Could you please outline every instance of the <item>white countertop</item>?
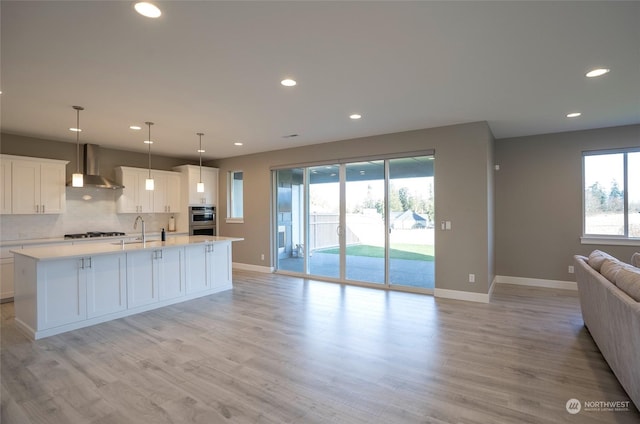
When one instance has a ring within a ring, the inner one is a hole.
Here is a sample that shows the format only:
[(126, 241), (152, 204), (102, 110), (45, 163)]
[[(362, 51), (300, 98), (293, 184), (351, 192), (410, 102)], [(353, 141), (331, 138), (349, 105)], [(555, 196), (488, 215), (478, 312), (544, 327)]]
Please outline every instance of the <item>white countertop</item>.
[(11, 251), (14, 255), (23, 255), (38, 260), (48, 260), (61, 259), (127, 252), (156, 249), (170, 247), (176, 247), (197, 244), (240, 241), (245, 239), (241, 238), (214, 236), (173, 236), (167, 238), (167, 241), (153, 240), (142, 243), (141, 241), (121, 243), (115, 240), (109, 241), (107, 240), (103, 243), (86, 243), (71, 245), (62, 245), (37, 247), (33, 248), (16, 249)]
[[(57, 243), (67, 243), (98, 242), (102, 241), (105, 242), (111, 242), (115, 240), (134, 238), (141, 236), (139, 232), (127, 234), (122, 236), (102, 237), (92, 237), (72, 239), (70, 238), (58, 237), (34, 239), (0, 240), (0, 247), (26, 246), (33, 245), (41, 245)], [(189, 235), (187, 232), (167, 232), (167, 238), (174, 237)], [(160, 232), (153, 232), (146, 235), (149, 237), (159, 239), (161, 235)]]

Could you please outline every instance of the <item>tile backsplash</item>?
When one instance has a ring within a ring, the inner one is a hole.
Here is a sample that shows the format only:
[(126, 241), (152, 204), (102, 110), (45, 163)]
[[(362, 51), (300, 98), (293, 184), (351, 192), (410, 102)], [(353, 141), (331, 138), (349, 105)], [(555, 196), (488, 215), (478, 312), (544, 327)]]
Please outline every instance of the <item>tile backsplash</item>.
[[(137, 214), (116, 214), (116, 200), (121, 190), (112, 190), (89, 188), (78, 189), (72, 188), (66, 188), (66, 212), (62, 214), (46, 215), (0, 215), (0, 237), (2, 241), (27, 239), (56, 238), (71, 233), (82, 233), (90, 231), (117, 231), (134, 235), (140, 232), (140, 227), (136, 230), (132, 229)], [(168, 221), (172, 215), (178, 218), (177, 214), (163, 213), (140, 214), (145, 221), (147, 232), (160, 232), (162, 228), (168, 228)]]

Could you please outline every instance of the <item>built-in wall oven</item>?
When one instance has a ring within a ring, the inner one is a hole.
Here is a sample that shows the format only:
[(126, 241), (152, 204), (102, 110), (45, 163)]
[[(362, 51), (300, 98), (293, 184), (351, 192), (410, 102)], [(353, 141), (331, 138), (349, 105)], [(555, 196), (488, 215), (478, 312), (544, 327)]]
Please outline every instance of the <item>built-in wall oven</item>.
[(216, 212), (214, 206), (191, 206), (189, 209), (189, 235), (209, 235), (213, 236), (217, 235), (216, 230)]

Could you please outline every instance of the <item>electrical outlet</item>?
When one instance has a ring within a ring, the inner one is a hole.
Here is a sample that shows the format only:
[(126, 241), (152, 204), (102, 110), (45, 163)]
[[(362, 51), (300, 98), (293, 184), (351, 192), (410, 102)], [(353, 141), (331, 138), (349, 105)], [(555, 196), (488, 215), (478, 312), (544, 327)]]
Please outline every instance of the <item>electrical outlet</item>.
[(475, 274), (469, 274), (469, 282), (471, 283), (475, 283)]
[(569, 267), (568, 265), (568, 273), (573, 274), (574, 274), (575, 270), (574, 272), (574, 266), (570, 265)]
[(263, 254), (261, 254), (261, 260), (264, 261), (265, 259), (265, 255)]

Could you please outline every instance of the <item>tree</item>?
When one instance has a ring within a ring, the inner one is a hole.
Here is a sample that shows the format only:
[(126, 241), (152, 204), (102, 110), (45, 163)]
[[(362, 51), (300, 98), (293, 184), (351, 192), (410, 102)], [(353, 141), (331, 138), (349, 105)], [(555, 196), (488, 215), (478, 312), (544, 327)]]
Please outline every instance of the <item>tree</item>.
[(411, 209), (412, 207), (412, 199), (410, 195), (409, 191), (407, 187), (403, 187), (399, 189), (399, 198), (401, 205), (403, 213), (404, 212)]
[(624, 209), (624, 191), (620, 189), (618, 184), (615, 178), (612, 182), (611, 189), (608, 198), (608, 207), (609, 211), (616, 212), (622, 212)]

